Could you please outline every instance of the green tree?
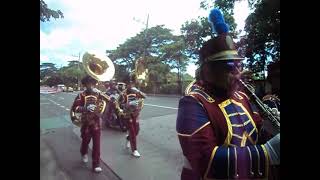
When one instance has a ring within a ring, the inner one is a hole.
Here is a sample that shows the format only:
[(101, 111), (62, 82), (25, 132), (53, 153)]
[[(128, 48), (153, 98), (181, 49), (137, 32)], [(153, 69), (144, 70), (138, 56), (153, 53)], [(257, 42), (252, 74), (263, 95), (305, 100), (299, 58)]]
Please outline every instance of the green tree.
[[(255, 8), (254, 12), (249, 15), (246, 21), (245, 30), (247, 33), (242, 39), (243, 43), (239, 46), (243, 49), (246, 57), (248, 57), (248, 66), (251, 70), (257, 74), (263, 74), (264, 71), (266, 71), (267, 65), (271, 62), (276, 61), (280, 59), (280, 2), (275, 0), (260, 0), (258, 1), (251, 2), (251, 8)], [(264, 74), (263, 76), (260, 78), (264, 78)]]
[(199, 50), (204, 42), (208, 39), (208, 37), (212, 36), (210, 25), (207, 17), (200, 17), (197, 19), (195, 19), (185, 22), (180, 29), (184, 39), (186, 47), (186, 52), (189, 58), (196, 60), (199, 58)]
[[(187, 49), (188, 56), (194, 60), (197, 60), (199, 57), (199, 50), (204, 42), (214, 35), (212, 32), (212, 29), (208, 20), (208, 16), (204, 17), (199, 17), (195, 19), (187, 21), (182, 25), (180, 29), (182, 34), (183, 34)], [(230, 29), (229, 32), (232, 37), (235, 38), (238, 36), (239, 32), (236, 31), (237, 25), (233, 16), (234, 12), (233, 12), (235, 0), (203, 0), (200, 4), (200, 8), (207, 10), (213, 7), (213, 3), (215, 8), (219, 8), (222, 12), (225, 20), (228, 24)]]
[[(264, 77), (264, 72), (268, 64), (272, 62), (280, 59), (280, 2), (276, 0), (247, 0), (249, 6), (253, 12), (248, 17), (246, 20), (245, 29), (246, 34), (240, 38), (240, 41), (236, 43), (236, 46), (240, 55), (248, 58), (246, 65), (246, 67), (255, 73), (256, 78), (260, 79)], [(188, 56), (194, 59), (198, 59), (198, 51), (205, 40), (208, 39), (211, 34), (211, 30), (207, 17), (198, 17), (198, 19), (186, 22), (181, 26), (181, 31), (184, 36), (187, 47)], [(224, 15), (225, 20), (230, 26), (230, 32), (233, 37), (238, 37), (239, 32), (235, 32), (236, 24), (233, 17), (235, 2), (242, 0), (204, 0), (200, 3), (200, 7), (207, 10), (213, 7), (220, 9)]]
[(61, 77), (60, 77), (56, 75), (53, 76), (47, 79), (44, 83), (44, 85), (46, 85), (51, 86), (49, 87), (55, 86), (59, 84), (62, 84), (63, 81), (62, 81)]
[(167, 74), (170, 73), (170, 67), (168, 64), (162, 63), (158, 58), (152, 57), (154, 58), (149, 58), (149, 65), (147, 66), (148, 68), (149, 73), (148, 79), (147, 86), (145, 89), (146, 92), (160, 93), (161, 87), (165, 84), (167, 83)]
[(236, 37), (238, 33), (236, 30), (237, 25), (233, 16), (234, 14), (234, 6), (236, 1), (243, 1), (241, 0), (203, 0), (200, 4), (200, 8), (207, 10), (213, 7), (212, 5), (214, 5), (214, 7), (220, 9), (222, 12), (224, 16), (225, 21), (229, 23), (228, 24), (230, 29), (230, 34), (234, 37)]
[(124, 80), (129, 74), (125, 65), (122, 65), (114, 64), (115, 68), (115, 73), (114, 78), (118, 81), (124, 81)]
[(181, 73), (185, 71), (186, 71), (186, 67), (188, 64), (188, 58), (185, 51), (186, 47), (182, 37), (177, 37), (177, 39), (173, 42), (171, 44), (167, 44), (163, 46), (162, 47), (160, 50), (162, 53), (161, 58), (165, 63), (169, 65), (170, 69), (177, 69), (178, 71), (177, 75), (178, 81), (178, 86), (177, 90), (179, 94), (180, 94), (182, 87)]
[(158, 26), (150, 28), (139, 33), (135, 36), (130, 38), (123, 43), (118, 46), (115, 50), (106, 50), (107, 55), (117, 64), (126, 66), (128, 71), (134, 69), (135, 60), (141, 57), (150, 57), (159, 55), (159, 50), (162, 45), (172, 42), (173, 36), (170, 29), (164, 28), (163, 24)]
[[(142, 58), (148, 70), (147, 85), (144, 90), (151, 92), (159, 92), (162, 85), (166, 83), (165, 75), (170, 72), (171, 69), (176, 68), (185, 68), (186, 57), (183, 53), (184, 49), (184, 43), (181, 37), (173, 35), (170, 29), (166, 28), (162, 25), (157, 25), (159, 26), (152, 27), (139, 33), (135, 37), (130, 38), (114, 50), (106, 50), (107, 56), (109, 56), (117, 66), (120, 67), (123, 74), (127, 74), (132, 71), (135, 67), (135, 63), (137, 59)], [(179, 60), (181, 61), (180, 66), (177, 65)], [(120, 73), (116, 76), (120, 77)]]
[(81, 62), (77, 61), (69, 61), (69, 64), (66, 66), (59, 69), (58, 73), (62, 80), (63, 84), (64, 84), (68, 87), (76, 87), (77, 83), (78, 85), (78, 80), (81, 80), (86, 74), (86, 73)]
[(64, 18), (63, 13), (59, 10), (53, 10), (49, 8), (48, 7), (46, 3), (42, 0), (40, 0), (40, 21), (44, 22), (49, 21), (52, 17), (56, 19), (59, 18)]
[(42, 63), (40, 66), (40, 78), (41, 80), (45, 80), (54, 75), (57, 73), (57, 69), (55, 64), (53, 63)]

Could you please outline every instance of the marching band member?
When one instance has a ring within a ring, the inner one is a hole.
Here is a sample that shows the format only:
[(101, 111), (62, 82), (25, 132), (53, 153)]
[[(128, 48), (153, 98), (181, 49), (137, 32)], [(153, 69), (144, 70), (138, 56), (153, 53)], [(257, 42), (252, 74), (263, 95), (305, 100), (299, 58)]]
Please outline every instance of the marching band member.
[(200, 51), (199, 65), (200, 65), (196, 81), (187, 89), (184, 97), (180, 99), (176, 127), (180, 144), (184, 155), (184, 166), (181, 175), (181, 180), (220, 179), (267, 179), (269, 172), (269, 165), (280, 165), (280, 133), (267, 141), (263, 139), (260, 132), (263, 124), (263, 120), (260, 116), (255, 107), (249, 100), (248, 96), (238, 88), (238, 80), (240, 76), (240, 61), (244, 59), (238, 55), (231, 37), (228, 33), (228, 27), (224, 20), (220, 11), (216, 9), (210, 11), (209, 19), (218, 35), (204, 43)]
[[(99, 90), (95, 89), (95, 85), (96, 85), (98, 81), (89, 76), (87, 76), (82, 79), (82, 84), (86, 87), (85, 91), (81, 92), (75, 99), (71, 108), (71, 112), (82, 113), (81, 120), (82, 125), (81, 128), (81, 137), (82, 139), (80, 151), (82, 157), (82, 161), (86, 163), (88, 162), (88, 147), (91, 139), (93, 140), (92, 157), (92, 170), (95, 172), (101, 172), (102, 170), (100, 166), (100, 138), (101, 134), (100, 119), (99, 115), (95, 111), (97, 108), (97, 102), (99, 98), (102, 98)], [(75, 116), (71, 116), (72, 122), (77, 120)]]
[(127, 83), (127, 88), (125, 92), (125, 99), (124, 112), (125, 116), (123, 117), (125, 121), (127, 124), (128, 130), (128, 134), (126, 137), (126, 147), (129, 148), (131, 147), (132, 155), (135, 157), (139, 157), (141, 156), (137, 149), (137, 136), (139, 132), (139, 116), (142, 106), (143, 105), (138, 103), (144, 103), (140, 100), (146, 98), (146, 95), (138, 89), (135, 86), (136, 81), (134, 75), (130, 75), (125, 81), (126, 85)]

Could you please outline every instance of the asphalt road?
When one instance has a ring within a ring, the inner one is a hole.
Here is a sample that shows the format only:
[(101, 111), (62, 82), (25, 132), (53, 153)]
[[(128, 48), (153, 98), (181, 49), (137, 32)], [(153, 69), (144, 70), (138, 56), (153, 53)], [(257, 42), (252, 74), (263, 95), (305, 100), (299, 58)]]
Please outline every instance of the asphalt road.
[[(106, 171), (115, 172), (121, 179), (140, 180), (161, 180), (165, 179), (176, 180), (180, 179), (180, 174), (182, 166), (182, 155), (175, 128), (176, 117), (179, 97), (155, 97), (149, 96), (145, 101), (145, 105), (140, 117), (140, 131), (138, 137), (138, 149), (142, 156), (138, 159), (131, 156), (129, 152), (125, 147), (125, 133), (112, 129), (103, 128), (101, 139), (101, 159), (108, 166)], [(77, 93), (66, 93), (63, 92), (55, 94), (40, 94), (40, 127), (43, 135), (49, 136), (50, 132), (55, 131), (56, 134), (66, 133), (67, 129), (78, 137), (79, 144), (76, 148), (80, 147), (79, 129), (71, 124), (69, 116), (70, 107)], [(62, 148), (57, 140), (64, 137), (57, 135), (55, 137), (51, 136), (47, 141), (48, 145), (57, 152)], [(73, 175), (66, 173), (72, 179)], [(63, 140), (62, 144), (67, 142)], [(74, 157), (78, 158), (79, 154)]]

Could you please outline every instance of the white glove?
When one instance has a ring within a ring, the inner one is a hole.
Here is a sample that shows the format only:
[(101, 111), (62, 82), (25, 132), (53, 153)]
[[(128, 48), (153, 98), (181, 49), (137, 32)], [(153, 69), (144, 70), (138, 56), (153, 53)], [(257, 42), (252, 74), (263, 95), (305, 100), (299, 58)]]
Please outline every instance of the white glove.
[(265, 146), (269, 156), (271, 166), (272, 165), (280, 165), (280, 133), (279, 133), (268, 141), (263, 145)]
[(132, 101), (130, 101), (129, 104), (129, 106), (138, 106), (139, 104), (140, 103), (136, 100)]
[(94, 112), (97, 106), (93, 104), (91, 104), (87, 106), (87, 111), (92, 112)]
[(139, 93), (141, 91), (135, 87), (132, 87), (131, 90), (136, 93)]
[(280, 110), (279, 112), (277, 108), (271, 108), (273, 114), (279, 116), (280, 116)]

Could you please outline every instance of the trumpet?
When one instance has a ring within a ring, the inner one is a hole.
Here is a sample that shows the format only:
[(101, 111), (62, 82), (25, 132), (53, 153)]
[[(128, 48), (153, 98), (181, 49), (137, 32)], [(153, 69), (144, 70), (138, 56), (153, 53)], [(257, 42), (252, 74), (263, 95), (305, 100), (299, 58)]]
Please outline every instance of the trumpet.
[(254, 88), (251, 85), (247, 84), (240, 79), (239, 78), (239, 82), (244, 88), (244, 89), (249, 96), (252, 101), (253, 99), (254, 105), (255, 103), (257, 107), (260, 111), (260, 114), (265, 121), (263, 128), (265, 128), (270, 134), (275, 135), (279, 133), (280, 133), (280, 115), (272, 110), (272, 109), (261, 101), (254, 92)]

